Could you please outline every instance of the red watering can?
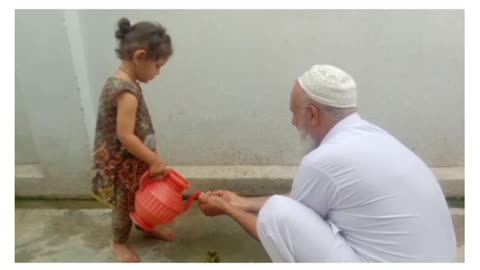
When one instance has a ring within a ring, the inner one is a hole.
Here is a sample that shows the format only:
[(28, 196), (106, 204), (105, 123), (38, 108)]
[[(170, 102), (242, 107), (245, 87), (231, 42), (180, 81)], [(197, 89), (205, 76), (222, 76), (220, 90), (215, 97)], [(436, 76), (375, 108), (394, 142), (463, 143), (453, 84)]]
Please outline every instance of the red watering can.
[(193, 203), (203, 192), (198, 192), (191, 196), (186, 204), (183, 203), (183, 192), (192, 186), (185, 177), (173, 169), (169, 169), (164, 180), (153, 179), (149, 170), (141, 177), (139, 190), (136, 193), (134, 212), (130, 212), (130, 216), (135, 224), (148, 231), (153, 231), (157, 225), (170, 223), (174, 221), (177, 216), (189, 210)]

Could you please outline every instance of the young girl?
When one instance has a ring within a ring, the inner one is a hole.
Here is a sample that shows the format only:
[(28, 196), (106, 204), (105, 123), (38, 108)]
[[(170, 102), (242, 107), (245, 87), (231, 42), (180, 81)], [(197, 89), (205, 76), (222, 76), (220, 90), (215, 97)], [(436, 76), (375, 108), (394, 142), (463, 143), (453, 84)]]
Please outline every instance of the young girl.
[[(99, 100), (99, 105), (95, 141), (94, 172), (92, 194), (96, 199), (112, 207), (113, 250), (118, 259), (123, 262), (136, 262), (141, 261), (132, 246), (126, 244), (132, 225), (129, 213), (133, 210), (135, 197), (135, 193), (139, 186), (139, 178), (149, 169), (154, 176), (162, 177), (167, 173), (166, 163), (155, 151), (155, 137), (154, 130), (139, 82), (146, 83), (158, 76), (161, 68), (168, 60), (173, 51), (170, 37), (161, 25), (149, 22), (141, 22), (131, 25), (128, 19), (123, 18), (118, 21), (118, 29), (114, 35), (119, 41), (119, 46), (116, 51), (121, 63), (113, 76), (107, 79)], [(152, 232), (143, 231), (145, 235), (171, 241), (175, 239), (173, 232), (164, 227), (159, 230)]]

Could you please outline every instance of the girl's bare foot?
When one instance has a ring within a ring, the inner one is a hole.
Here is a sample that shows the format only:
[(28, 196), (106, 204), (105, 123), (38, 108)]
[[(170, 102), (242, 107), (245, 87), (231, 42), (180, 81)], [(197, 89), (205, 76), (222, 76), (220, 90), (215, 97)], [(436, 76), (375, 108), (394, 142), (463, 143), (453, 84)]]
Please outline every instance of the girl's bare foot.
[(158, 226), (155, 231), (149, 231), (143, 230), (143, 233), (145, 237), (149, 237), (167, 241), (174, 241), (176, 240), (176, 236), (173, 230), (173, 229), (170, 228), (166, 226)]
[(131, 246), (124, 244), (117, 243), (113, 243), (112, 245), (113, 249), (114, 252), (119, 262), (140, 262), (140, 259), (136, 252)]

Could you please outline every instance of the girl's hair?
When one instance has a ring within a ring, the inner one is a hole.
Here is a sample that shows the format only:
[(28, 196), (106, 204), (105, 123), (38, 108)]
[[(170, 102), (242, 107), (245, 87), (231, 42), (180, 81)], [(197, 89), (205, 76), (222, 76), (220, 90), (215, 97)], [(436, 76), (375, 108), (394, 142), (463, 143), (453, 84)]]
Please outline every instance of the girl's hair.
[(134, 52), (141, 49), (146, 51), (148, 59), (156, 61), (160, 59), (167, 59), (172, 55), (173, 50), (170, 36), (166, 33), (166, 29), (161, 25), (157, 23), (147, 22), (139, 22), (133, 25), (132, 26), (127, 18), (121, 18), (118, 22), (118, 28), (115, 33), (115, 37), (119, 40), (119, 47), (115, 50), (118, 56), (122, 60), (132, 60)]

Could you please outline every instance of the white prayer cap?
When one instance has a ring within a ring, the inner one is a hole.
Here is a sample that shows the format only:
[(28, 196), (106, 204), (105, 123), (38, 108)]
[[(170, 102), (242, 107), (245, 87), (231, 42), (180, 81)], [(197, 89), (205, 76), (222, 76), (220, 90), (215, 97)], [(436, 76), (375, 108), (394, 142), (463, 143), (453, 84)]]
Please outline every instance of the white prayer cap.
[(298, 78), (299, 83), (306, 93), (312, 100), (324, 105), (340, 108), (345, 108), (356, 107), (357, 103), (356, 84), (353, 78), (348, 74), (339, 68), (329, 65), (315, 65)]

